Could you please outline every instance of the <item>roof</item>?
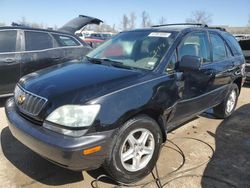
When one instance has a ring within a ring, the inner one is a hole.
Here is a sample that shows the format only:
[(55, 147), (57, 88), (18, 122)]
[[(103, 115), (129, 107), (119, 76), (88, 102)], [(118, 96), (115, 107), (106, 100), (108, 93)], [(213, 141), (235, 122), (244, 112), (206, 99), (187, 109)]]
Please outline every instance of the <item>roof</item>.
[(5, 27), (0, 27), (0, 30), (6, 30), (4, 29), (13, 30), (11, 29), (16, 30), (16, 29), (25, 30), (38, 31), (51, 32), (63, 34), (67, 34), (67, 35), (70, 33), (67, 33), (55, 30), (45, 29), (36, 28), (21, 26), (3, 26)]

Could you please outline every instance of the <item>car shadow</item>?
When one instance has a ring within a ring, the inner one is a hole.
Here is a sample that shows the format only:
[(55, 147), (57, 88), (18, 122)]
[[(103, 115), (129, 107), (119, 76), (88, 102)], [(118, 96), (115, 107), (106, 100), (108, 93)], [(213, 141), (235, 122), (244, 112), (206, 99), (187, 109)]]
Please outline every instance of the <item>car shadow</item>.
[(215, 133), (209, 135), (214, 136), (215, 140), (215, 146), (216, 150), (212, 158), (207, 165), (202, 178), (201, 184), (203, 188), (216, 187), (250, 187), (250, 123), (250, 104), (248, 104), (243, 106), (238, 109), (228, 118), (223, 121), (218, 127)]
[(10, 98), (6, 97), (3, 97), (5, 98), (0, 98), (0, 108), (5, 106), (6, 101)]
[[(35, 153), (13, 137), (8, 127), (5, 127), (1, 133), (1, 145), (4, 156), (17, 168), (25, 174), (34, 180), (42, 183), (48, 185), (62, 185), (70, 183), (78, 182), (84, 180), (82, 172), (77, 172), (65, 169), (54, 164), (44, 159)], [(34, 183), (34, 181), (30, 181), (32, 182), (20, 186), (27, 186)]]
[(250, 88), (250, 82), (245, 82), (243, 86), (243, 87), (248, 88)]

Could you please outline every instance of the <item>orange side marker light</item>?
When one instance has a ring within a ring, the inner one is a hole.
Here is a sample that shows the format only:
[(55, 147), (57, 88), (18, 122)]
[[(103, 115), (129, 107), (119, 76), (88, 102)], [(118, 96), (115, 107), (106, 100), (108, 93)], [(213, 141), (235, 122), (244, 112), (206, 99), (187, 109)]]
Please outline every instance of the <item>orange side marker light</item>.
[(85, 150), (83, 150), (83, 155), (89, 155), (93, 153), (95, 153), (101, 150), (103, 148), (100, 146), (96, 146)]

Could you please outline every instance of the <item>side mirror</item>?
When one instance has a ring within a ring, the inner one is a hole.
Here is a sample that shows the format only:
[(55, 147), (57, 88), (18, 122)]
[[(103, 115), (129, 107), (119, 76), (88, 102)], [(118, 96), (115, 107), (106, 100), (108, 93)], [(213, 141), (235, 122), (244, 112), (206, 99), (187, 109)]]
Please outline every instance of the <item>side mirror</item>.
[(187, 55), (183, 56), (179, 64), (179, 70), (183, 72), (188, 71), (196, 71), (200, 70), (200, 67), (202, 62), (201, 58), (197, 56), (196, 56)]

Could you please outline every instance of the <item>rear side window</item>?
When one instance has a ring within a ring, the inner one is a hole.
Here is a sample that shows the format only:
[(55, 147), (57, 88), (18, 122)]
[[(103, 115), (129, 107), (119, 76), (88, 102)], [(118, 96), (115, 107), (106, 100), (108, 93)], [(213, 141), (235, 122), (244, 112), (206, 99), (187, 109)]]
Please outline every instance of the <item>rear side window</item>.
[(247, 40), (240, 40), (239, 43), (242, 50), (248, 50), (249, 52), (250, 48), (250, 38)]
[(212, 47), (213, 61), (218, 61), (226, 59), (227, 55), (226, 48), (225, 49), (225, 44), (222, 38), (216, 34), (210, 34), (210, 36)]
[(77, 40), (72, 37), (63, 35), (53, 34), (53, 36), (57, 42), (59, 46), (79, 46), (80, 44)]
[(48, 49), (53, 47), (52, 37), (47, 33), (41, 32), (25, 31), (25, 47), (26, 51), (30, 51), (39, 50)]
[(240, 46), (236, 39), (235, 38), (235, 37), (228, 33), (224, 33), (223, 35), (229, 45), (233, 52), (233, 54), (238, 55), (242, 55), (242, 51)]
[(16, 50), (16, 45), (17, 31), (15, 30), (11, 31), (1, 31), (0, 34), (0, 53), (13, 52), (17, 51)]
[(203, 33), (193, 33), (186, 37), (179, 47), (178, 50), (179, 59), (180, 61), (182, 57), (186, 55), (196, 56), (201, 57), (204, 63), (209, 62), (211, 61), (209, 44), (208, 41), (207, 34), (202, 32)]

